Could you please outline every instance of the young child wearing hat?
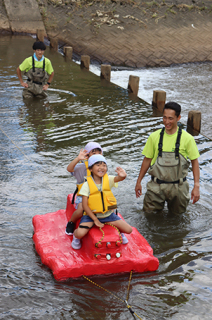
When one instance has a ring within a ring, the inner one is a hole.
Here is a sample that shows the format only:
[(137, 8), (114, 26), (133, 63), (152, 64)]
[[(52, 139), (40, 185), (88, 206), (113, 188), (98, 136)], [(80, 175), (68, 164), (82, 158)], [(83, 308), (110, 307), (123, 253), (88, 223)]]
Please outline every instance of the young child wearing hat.
[[(33, 97), (44, 98), (47, 96), (45, 92), (50, 85), (54, 75), (54, 71), (51, 62), (48, 58), (44, 57), (44, 52), (46, 48), (45, 44), (41, 41), (36, 41), (33, 45), (34, 54), (26, 59), (21, 63), (17, 69), (17, 73), (19, 80), (21, 84), (24, 88), (23, 93), (23, 98), (31, 98)], [(22, 71), (27, 76), (27, 80), (28, 81), (24, 82), (22, 76)]]
[(72, 247), (75, 249), (81, 249), (81, 243), (80, 239), (86, 235), (91, 227), (95, 224), (97, 227), (102, 228), (104, 227), (104, 223), (109, 222), (120, 230), (122, 238), (122, 243), (124, 244), (128, 243), (128, 240), (123, 233), (127, 233), (128, 234), (132, 232), (132, 227), (114, 213), (113, 209), (117, 208), (116, 203), (116, 199), (113, 194), (111, 190), (112, 187), (117, 187), (117, 182), (122, 181), (126, 178), (127, 175), (124, 169), (117, 167), (116, 170), (117, 176), (113, 176), (107, 175), (107, 163), (105, 158), (101, 154), (97, 154), (91, 156), (88, 160), (88, 167), (91, 172), (91, 176), (87, 177), (87, 181), (83, 185), (80, 191), (80, 195), (82, 195), (82, 203), (83, 209), (86, 214), (82, 216), (79, 227), (75, 230), (72, 243)]
[(82, 217), (83, 213), (82, 202), (82, 196), (79, 195), (80, 189), (85, 181), (85, 177), (90, 175), (91, 174), (89, 169), (88, 168), (88, 160), (92, 155), (97, 154), (103, 154), (103, 151), (99, 143), (95, 142), (90, 142), (86, 144), (85, 148), (80, 150), (79, 155), (68, 165), (67, 170), (68, 171), (76, 178), (77, 182), (77, 196), (75, 202), (76, 210), (67, 224), (65, 233), (68, 235), (73, 235), (73, 234), (75, 227), (75, 223), (78, 219)]

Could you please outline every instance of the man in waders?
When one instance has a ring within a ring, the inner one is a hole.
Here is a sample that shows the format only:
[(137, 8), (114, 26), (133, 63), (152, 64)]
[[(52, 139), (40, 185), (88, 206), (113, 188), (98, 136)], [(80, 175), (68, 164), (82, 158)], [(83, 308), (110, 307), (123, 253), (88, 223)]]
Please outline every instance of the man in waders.
[[(17, 69), (17, 73), (20, 83), (24, 87), (23, 92), (23, 98), (29, 99), (33, 97), (44, 98), (47, 96), (46, 91), (50, 85), (54, 75), (54, 71), (50, 60), (44, 57), (44, 52), (46, 48), (45, 44), (41, 41), (36, 41), (33, 45), (34, 54), (30, 57), (26, 58), (20, 65)], [(22, 78), (22, 71), (27, 76), (27, 80), (25, 83)]]
[(194, 186), (191, 193), (191, 199), (194, 203), (198, 201), (200, 197), (199, 182), (200, 173), (198, 160), (199, 154), (194, 138), (190, 134), (178, 127), (177, 123), (180, 119), (181, 106), (173, 101), (165, 104), (163, 112), (163, 119), (164, 127), (151, 134), (148, 139), (142, 153), (145, 156), (141, 166), (135, 189), (136, 196), (137, 198), (141, 196), (142, 192), (141, 182), (147, 171), (151, 176), (151, 180), (147, 184), (147, 191), (144, 198), (143, 208), (145, 212), (158, 211), (162, 210), (166, 201), (170, 212), (175, 213), (181, 213), (185, 212), (190, 199), (189, 190), (189, 185), (186, 179), (189, 165), (188, 157), (191, 161), (194, 180)]

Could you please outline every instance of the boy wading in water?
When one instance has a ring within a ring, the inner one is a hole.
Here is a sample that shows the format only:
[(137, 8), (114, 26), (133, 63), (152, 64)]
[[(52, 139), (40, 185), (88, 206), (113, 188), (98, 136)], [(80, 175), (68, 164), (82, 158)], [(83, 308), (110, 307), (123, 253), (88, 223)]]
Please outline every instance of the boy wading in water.
[[(50, 60), (44, 57), (44, 52), (46, 48), (45, 44), (41, 41), (36, 41), (33, 45), (34, 54), (30, 57), (26, 58), (20, 65), (17, 69), (17, 73), (20, 83), (24, 87), (23, 92), (23, 98), (27, 99), (35, 97), (40, 98), (46, 98), (47, 94), (45, 93), (50, 85), (54, 75), (54, 71)], [(25, 83), (22, 78), (22, 71), (27, 76), (27, 80)]]
[(88, 158), (95, 154), (100, 154), (104, 153), (99, 143), (95, 142), (90, 142), (86, 144), (85, 148), (80, 150), (79, 155), (68, 165), (67, 170), (68, 171), (76, 178), (77, 182), (77, 196), (75, 202), (75, 207), (76, 209), (73, 214), (71, 218), (67, 224), (65, 233), (68, 235), (73, 235), (74, 230), (76, 221), (82, 217), (83, 213), (82, 200), (82, 196), (80, 195), (80, 191), (82, 186), (85, 181), (85, 177), (91, 175), (91, 173), (89, 169), (88, 168)]
[(116, 167), (117, 176), (107, 176), (107, 163), (105, 158), (101, 155), (92, 155), (88, 160), (88, 167), (91, 172), (91, 176), (86, 178), (87, 180), (83, 185), (79, 193), (82, 195), (82, 203), (85, 214), (82, 216), (79, 227), (75, 230), (72, 243), (72, 247), (75, 249), (81, 249), (81, 243), (80, 239), (84, 237), (88, 232), (91, 227), (95, 224), (97, 227), (102, 228), (104, 227), (104, 223), (108, 222), (113, 225), (117, 227), (120, 231), (122, 236), (122, 240), (123, 244), (128, 243), (128, 240), (123, 233), (131, 234), (132, 230), (131, 226), (124, 221), (117, 215), (112, 211), (117, 207), (116, 203), (116, 199), (113, 194), (111, 190), (112, 187), (117, 187), (117, 182), (122, 181), (126, 178), (127, 174), (126, 174), (125, 170), (120, 167)]

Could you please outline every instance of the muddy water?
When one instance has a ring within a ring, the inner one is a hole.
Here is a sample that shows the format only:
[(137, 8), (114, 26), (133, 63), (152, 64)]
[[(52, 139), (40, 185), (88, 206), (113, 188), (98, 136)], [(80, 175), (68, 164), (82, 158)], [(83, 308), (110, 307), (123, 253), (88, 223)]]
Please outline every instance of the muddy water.
[[(55, 77), (50, 90), (48, 100), (43, 102), (24, 103), (22, 99), (22, 89), (18, 81), (15, 70), (20, 62), (31, 53), (32, 38), (15, 36), (0, 38), (0, 84), (1, 106), (0, 112), (1, 174), (0, 257), (0, 286), (1, 290), (0, 311), (1, 319), (118, 319), (134, 319), (124, 304), (111, 295), (82, 279), (59, 282), (55, 281), (50, 270), (43, 265), (34, 248), (32, 237), (33, 232), (32, 219), (34, 215), (55, 211), (66, 206), (66, 196), (75, 189), (75, 183), (66, 170), (68, 164), (88, 141), (93, 140), (98, 141), (102, 146), (109, 165), (109, 171), (112, 175), (117, 164), (121, 166), (129, 173), (127, 179), (121, 183), (115, 193), (119, 204), (119, 210), (130, 224), (136, 227), (152, 246), (161, 264), (157, 272), (142, 274), (133, 274), (130, 289), (129, 303), (133, 306), (133, 310), (143, 319), (210, 319), (212, 296), (212, 223), (211, 219), (212, 205), (211, 195), (212, 175), (212, 142), (202, 135), (195, 137), (200, 152), (201, 188), (201, 200), (195, 205), (190, 204), (186, 213), (180, 216), (169, 216), (166, 209), (161, 215), (144, 216), (142, 209), (142, 199), (135, 199), (134, 189), (141, 162), (141, 151), (149, 134), (154, 130), (161, 127), (161, 119), (152, 115), (152, 109), (141, 100), (131, 99), (125, 90), (104, 82), (91, 73), (81, 71), (76, 63), (67, 63), (61, 55), (47, 50), (45, 55), (52, 60), (55, 71)], [(106, 277), (92, 277), (93, 280), (122, 299), (126, 299), (129, 274)], [(191, 170), (188, 179), (191, 189), (193, 184)], [(144, 192), (148, 178), (144, 178)]]

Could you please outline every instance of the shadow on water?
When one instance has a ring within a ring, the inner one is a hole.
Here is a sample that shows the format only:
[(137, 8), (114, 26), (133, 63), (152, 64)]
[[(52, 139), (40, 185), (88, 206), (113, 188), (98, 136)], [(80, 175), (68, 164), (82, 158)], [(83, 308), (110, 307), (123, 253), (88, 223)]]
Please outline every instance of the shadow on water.
[[(141, 151), (150, 133), (162, 126), (161, 118), (153, 112), (151, 106), (139, 99), (128, 95), (127, 91), (104, 81), (89, 72), (83, 71), (73, 62), (67, 63), (61, 55), (47, 49), (45, 55), (51, 59), (55, 70), (55, 77), (46, 100), (22, 101), (22, 89), (18, 81), (15, 70), (25, 57), (31, 55), (32, 38), (15, 36), (0, 38), (0, 89), (2, 102), (0, 111), (1, 163), (1, 209), (0, 224), (1, 236), (0, 240), (1, 248), (0, 252), (1, 264), (0, 274), (1, 280), (1, 319), (101, 319), (112, 320), (133, 319), (126, 306), (112, 295), (93, 285), (84, 279), (71, 279), (66, 282), (56, 282), (50, 270), (43, 265), (34, 248), (32, 238), (33, 231), (31, 219), (35, 215), (55, 211), (66, 206), (66, 196), (75, 190), (75, 182), (66, 171), (66, 167), (88, 141), (95, 140), (101, 144), (108, 162), (109, 173), (113, 174), (117, 164), (127, 170), (128, 176), (114, 193), (118, 200), (119, 209), (128, 223), (136, 227), (154, 249), (154, 253), (161, 263), (157, 272), (140, 274), (134, 274), (131, 280), (129, 302), (135, 312), (143, 319), (207, 319), (211, 309), (212, 274), (211, 269), (212, 250), (211, 223), (212, 142), (202, 135), (194, 136), (200, 152), (201, 188), (201, 199), (195, 206), (190, 203), (187, 211), (184, 215), (176, 216), (169, 215), (166, 208), (161, 214), (144, 215), (142, 208), (143, 194), (140, 200), (135, 198), (134, 189), (142, 159)], [(97, 283), (122, 299), (126, 299), (129, 275), (122, 274), (104, 277), (90, 277)], [(191, 191), (193, 182), (191, 169), (188, 176)], [(143, 184), (144, 193), (149, 177), (145, 176)]]

